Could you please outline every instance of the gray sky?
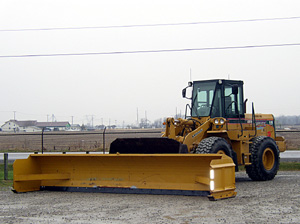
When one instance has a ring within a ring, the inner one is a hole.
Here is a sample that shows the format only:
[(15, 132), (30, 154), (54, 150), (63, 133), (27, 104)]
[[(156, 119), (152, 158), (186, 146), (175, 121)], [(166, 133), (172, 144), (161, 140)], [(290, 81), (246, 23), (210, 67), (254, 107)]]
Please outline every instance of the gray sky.
[[(70, 120), (74, 115), (74, 123), (87, 123), (94, 114), (94, 124), (108, 124), (110, 119), (111, 124), (135, 123), (138, 109), (140, 118), (144, 117), (147, 110), (147, 118), (151, 121), (161, 117), (174, 116), (175, 111), (184, 113), (187, 100), (181, 98), (181, 91), (190, 79), (190, 68), (193, 80), (227, 78), (244, 81), (245, 96), (248, 100), (248, 111), (254, 101), (256, 113), (272, 113), (276, 116), (281, 115), (300, 115), (299, 87), (300, 77), (300, 46), (280, 47), (159, 53), (124, 54), (81, 56), (36, 57), (14, 58), (0, 58), (1, 93), (0, 125), (12, 118), (15, 110), (17, 120), (34, 119), (45, 121), (54, 114), (58, 121)], [(300, 43), (300, 19), (227, 23), (217, 23), (190, 25), (95, 29), (32, 31), (2, 31), (14, 29), (31, 29), (61, 27), (87, 27), (156, 24), (240, 20), (291, 17), (300, 16), (300, 0), (262, 0), (196, 1), (131, 1), (53, 0), (49, 1), (31, 0), (26, 1), (0, 0), (0, 52), (0, 56), (16, 55), (128, 51), (139, 51), (169, 49), (223, 47), (234, 46), (259, 45), (294, 43)]]

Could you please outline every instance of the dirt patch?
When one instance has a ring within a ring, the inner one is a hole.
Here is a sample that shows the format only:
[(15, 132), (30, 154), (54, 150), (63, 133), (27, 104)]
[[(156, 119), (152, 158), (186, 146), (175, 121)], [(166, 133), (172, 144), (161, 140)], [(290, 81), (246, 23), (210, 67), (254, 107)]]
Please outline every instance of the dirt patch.
[[(105, 134), (105, 138), (103, 141), (103, 132), (44, 132), (44, 151), (48, 152), (53, 151), (98, 151), (103, 151), (103, 146), (108, 150), (111, 143), (113, 141), (117, 138), (129, 138), (152, 137), (160, 137), (161, 135), (162, 129), (141, 129), (137, 130), (107, 130)], [(23, 152), (41, 151), (42, 146), (42, 142), (41, 133), (35, 134), (30, 133), (26, 134), (0, 134), (0, 152), (13, 152), (17, 151), (20, 152), (25, 151)]]
[(300, 150), (300, 132), (283, 132), (279, 134), (281, 135), (279, 136), (284, 136), (285, 140), (286, 138), (287, 144), (287, 148), (290, 150)]
[[(152, 137), (160, 137), (163, 129), (139, 129), (137, 130), (107, 130), (105, 136), (105, 141), (103, 141), (103, 132), (45, 132), (44, 139), (44, 152), (77, 151), (103, 151), (103, 146), (108, 150), (111, 142), (117, 138), (129, 138)], [(0, 134), (0, 152), (26, 152), (41, 151), (41, 134), (32, 135), (32, 132), (27, 134)], [(287, 147), (289, 150), (300, 149), (300, 132), (285, 132), (277, 134), (279, 135), (284, 136), (287, 141)]]
[(15, 194), (8, 190), (4, 191), (0, 191), (0, 223), (83, 223), (300, 223), (300, 172), (279, 172), (274, 180), (265, 182), (255, 182), (250, 180), (244, 171), (236, 174), (237, 197), (233, 198), (212, 202), (205, 197), (183, 196), (151, 195), (85, 193), (55, 192), (46, 191)]

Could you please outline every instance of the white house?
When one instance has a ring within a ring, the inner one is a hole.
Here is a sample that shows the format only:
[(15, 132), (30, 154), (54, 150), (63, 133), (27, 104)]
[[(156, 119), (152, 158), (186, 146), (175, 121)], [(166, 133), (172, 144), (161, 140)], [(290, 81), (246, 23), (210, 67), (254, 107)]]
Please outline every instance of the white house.
[(69, 122), (38, 122), (37, 121), (36, 126), (42, 129), (44, 128), (44, 130), (53, 131), (65, 131), (71, 127), (69, 126), (71, 126)]
[(81, 126), (78, 124), (74, 124), (70, 126), (70, 128), (65, 131), (81, 131)]
[(70, 126), (69, 122), (38, 122), (35, 120), (20, 121), (14, 120), (10, 120), (6, 122), (5, 123), (5, 124), (1, 126), (1, 130), (4, 132), (20, 133), (21, 132), (41, 132), (44, 128), (44, 130), (53, 131), (64, 131), (70, 128)]
[(20, 121), (14, 120), (10, 120), (6, 122), (1, 126), (1, 130), (4, 132), (10, 132), (14, 133), (25, 132), (38, 132), (42, 131), (42, 129), (36, 126), (37, 121), (35, 120)]

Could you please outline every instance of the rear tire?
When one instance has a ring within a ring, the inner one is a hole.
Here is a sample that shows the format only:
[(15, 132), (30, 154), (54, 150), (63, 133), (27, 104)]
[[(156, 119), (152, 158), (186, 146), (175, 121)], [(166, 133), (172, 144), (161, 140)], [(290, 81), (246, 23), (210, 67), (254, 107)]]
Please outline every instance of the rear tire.
[(278, 147), (273, 139), (269, 137), (263, 136), (259, 136), (252, 139), (252, 143), (249, 150), (251, 154), (250, 159), (251, 165), (246, 166), (246, 171), (248, 175), (252, 180), (257, 181), (263, 181), (272, 180), (276, 175), (279, 168), (280, 160), (279, 155), (279, 151)]
[(209, 137), (207, 138), (206, 138), (201, 141), (196, 149), (195, 153), (200, 154), (225, 154), (230, 157), (232, 158), (232, 151), (230, 146), (224, 138), (218, 137)]

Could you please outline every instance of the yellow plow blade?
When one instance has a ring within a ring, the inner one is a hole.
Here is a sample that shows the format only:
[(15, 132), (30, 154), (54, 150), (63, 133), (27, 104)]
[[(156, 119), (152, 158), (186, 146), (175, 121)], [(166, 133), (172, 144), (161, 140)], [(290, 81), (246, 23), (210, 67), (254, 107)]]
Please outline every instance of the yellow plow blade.
[(235, 187), (235, 166), (231, 158), (221, 154), (106, 154), (102, 155), (96, 154), (32, 154), (26, 159), (20, 159), (15, 161), (13, 165), (14, 180), (13, 184), (14, 192), (23, 192), (43, 190), (84, 191), (92, 192), (121, 193), (162, 194), (195, 195), (207, 196), (212, 200), (236, 196)]

